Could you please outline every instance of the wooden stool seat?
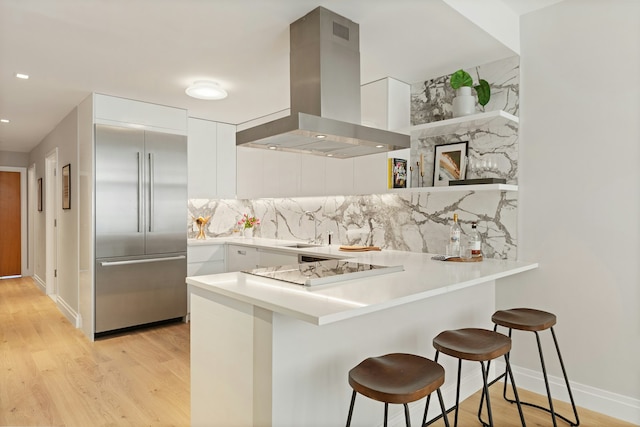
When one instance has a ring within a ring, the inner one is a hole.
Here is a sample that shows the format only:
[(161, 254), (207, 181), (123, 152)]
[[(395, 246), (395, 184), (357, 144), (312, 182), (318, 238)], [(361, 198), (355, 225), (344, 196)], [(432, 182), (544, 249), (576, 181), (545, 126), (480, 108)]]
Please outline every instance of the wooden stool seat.
[(409, 354), (396, 353), (378, 357), (368, 358), (349, 371), (349, 383), (354, 390), (363, 395), (375, 400), (382, 402), (401, 404), (416, 401), (430, 394), (437, 389), (444, 383), (445, 375), (444, 368), (436, 362), (420, 356)]
[(510, 351), (511, 347), (511, 339), (504, 335), (490, 330), (473, 328), (465, 328), (467, 329), (449, 330), (442, 332), (433, 339), (434, 348), (440, 352), (461, 359), (475, 361), (488, 361), (504, 355)]
[[(522, 426), (526, 426), (509, 362), (509, 353), (512, 345), (511, 338), (492, 330), (476, 328), (466, 328), (454, 330), (446, 330), (437, 335), (433, 340), (433, 345), (436, 350), (435, 362), (438, 362), (440, 352), (458, 359), (458, 365), (454, 422), (454, 427), (458, 426), (461, 374), (463, 360), (479, 362), (481, 367), (483, 383), (483, 387), (478, 412), (478, 420), (484, 426), (494, 427), (490, 401), (488, 375), (490, 362), (499, 357), (504, 357), (507, 370), (511, 379)], [(434, 421), (426, 422), (429, 406), (429, 398), (428, 396), (422, 426), (429, 426)], [(485, 400), (486, 398), (488, 423), (481, 418)]]
[(496, 324), (507, 328), (528, 331), (540, 331), (548, 329), (555, 325), (557, 320), (555, 315), (551, 313), (539, 310), (527, 308), (515, 308), (513, 309), (496, 311), (492, 317), (492, 322)]
[(349, 383), (353, 390), (347, 422), (347, 427), (350, 425), (356, 396), (359, 393), (374, 400), (385, 403), (384, 412), (384, 426), (387, 426), (388, 404), (404, 404), (406, 426), (411, 427), (408, 404), (429, 395), (433, 392), (437, 392), (446, 426), (449, 427), (440, 387), (445, 382), (445, 372), (443, 367), (434, 361), (417, 355), (401, 353), (393, 353), (382, 356), (367, 358), (349, 371), (348, 378)]
[[(492, 320), (495, 325), (493, 330), (496, 331), (498, 326), (508, 328), (508, 336), (512, 337), (512, 330), (517, 330), (535, 333), (543, 377), (547, 394), (548, 402), (549, 407), (545, 407), (531, 403), (525, 402), (520, 403), (529, 406), (543, 410), (551, 414), (553, 426), (557, 426), (557, 418), (561, 419), (573, 426), (579, 426), (579, 418), (577, 410), (555, 332), (554, 327), (557, 321), (555, 314), (540, 310), (528, 308), (514, 308), (512, 309), (496, 311), (492, 316)], [(542, 345), (539, 332), (547, 329), (551, 332), (557, 355), (560, 364), (574, 414), (574, 420), (571, 420), (555, 411), (543, 353)], [(505, 378), (503, 394), (504, 399), (510, 402), (514, 401), (506, 396), (507, 384), (508, 380), (506, 372), (496, 378), (494, 382), (502, 378)]]

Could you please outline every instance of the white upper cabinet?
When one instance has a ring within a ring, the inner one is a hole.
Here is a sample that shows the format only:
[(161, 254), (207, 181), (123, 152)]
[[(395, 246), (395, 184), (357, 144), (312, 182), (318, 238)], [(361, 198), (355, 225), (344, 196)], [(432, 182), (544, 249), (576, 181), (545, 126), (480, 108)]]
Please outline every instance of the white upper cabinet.
[[(245, 147), (236, 147), (237, 161), (237, 197), (241, 199), (249, 199), (265, 197), (274, 197), (265, 193), (264, 168), (264, 156), (265, 150)], [(269, 191), (268, 183), (266, 187)]]
[(188, 118), (188, 194), (190, 199), (225, 198), (235, 197), (236, 191), (236, 161), (235, 138), (235, 126), (201, 119)]
[(217, 182), (217, 197), (222, 198), (234, 198), (236, 194), (236, 126), (224, 123), (217, 123), (217, 166), (216, 170)]
[(187, 110), (183, 109), (122, 98), (99, 94), (94, 94), (94, 123), (106, 124), (110, 125), (128, 127), (143, 127), (146, 129), (159, 132), (187, 135)]

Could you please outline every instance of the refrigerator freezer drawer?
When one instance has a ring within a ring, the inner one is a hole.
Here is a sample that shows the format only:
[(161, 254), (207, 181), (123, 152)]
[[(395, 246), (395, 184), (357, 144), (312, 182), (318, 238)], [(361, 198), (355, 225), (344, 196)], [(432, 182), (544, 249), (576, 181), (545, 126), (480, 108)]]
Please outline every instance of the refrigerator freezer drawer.
[(95, 325), (95, 332), (98, 333), (186, 316), (187, 312), (186, 261), (186, 252), (158, 257), (112, 258), (96, 260)]

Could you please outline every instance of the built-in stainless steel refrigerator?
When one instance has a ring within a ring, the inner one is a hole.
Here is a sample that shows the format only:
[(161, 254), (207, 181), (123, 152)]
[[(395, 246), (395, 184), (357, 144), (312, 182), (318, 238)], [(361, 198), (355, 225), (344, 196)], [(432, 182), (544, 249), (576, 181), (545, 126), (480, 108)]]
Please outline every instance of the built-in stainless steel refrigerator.
[(186, 268), (187, 232), (187, 141), (185, 136), (103, 125), (95, 125), (95, 259), (95, 334), (186, 316), (187, 308)]

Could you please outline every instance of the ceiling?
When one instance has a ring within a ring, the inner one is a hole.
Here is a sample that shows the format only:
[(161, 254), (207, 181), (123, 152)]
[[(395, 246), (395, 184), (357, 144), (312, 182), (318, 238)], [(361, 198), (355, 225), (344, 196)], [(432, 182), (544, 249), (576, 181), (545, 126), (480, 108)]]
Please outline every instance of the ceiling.
[[(320, 5), (360, 24), (361, 82), (365, 83), (389, 76), (410, 83), (511, 56), (513, 52), (440, 0), (0, 0), (0, 118), (9, 119), (11, 123), (0, 123), (0, 151), (29, 152), (77, 105), (92, 92), (100, 93), (188, 109), (190, 116), (235, 124), (239, 124), (289, 108), (289, 24)], [(228, 90), (229, 97), (221, 101), (206, 101), (189, 98), (184, 93), (186, 86), (198, 79), (215, 80)], [(519, 15), (555, 3), (561, 0), (500, 0)], [(29, 74), (29, 80), (16, 79), (15, 73)]]

